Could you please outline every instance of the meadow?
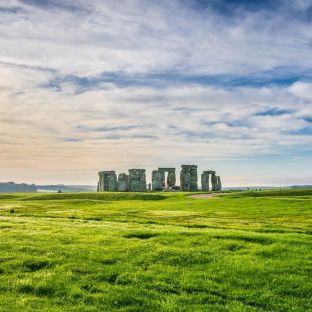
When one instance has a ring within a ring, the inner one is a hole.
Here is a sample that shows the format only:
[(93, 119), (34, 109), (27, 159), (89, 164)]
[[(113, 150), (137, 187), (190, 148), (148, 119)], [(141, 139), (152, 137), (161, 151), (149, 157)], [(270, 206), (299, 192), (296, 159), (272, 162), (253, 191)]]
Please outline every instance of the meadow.
[(282, 311), (312, 312), (312, 190), (283, 190), (272, 191), (230, 193), (209, 199), (190, 198), (187, 193), (126, 193), (0, 194), (0, 311), (149, 311)]

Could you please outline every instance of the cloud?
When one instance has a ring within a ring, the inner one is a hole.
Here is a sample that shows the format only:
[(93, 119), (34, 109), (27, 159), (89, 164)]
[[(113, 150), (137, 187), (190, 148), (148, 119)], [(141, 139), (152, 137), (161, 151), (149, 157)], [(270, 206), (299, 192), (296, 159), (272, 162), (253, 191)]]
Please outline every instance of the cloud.
[(234, 6), (232, 1), (105, 1), (11, 0), (0, 3), (0, 160), (2, 173), (16, 177), (31, 177), (34, 170), (55, 178), (59, 177), (73, 183), (81, 171), (80, 182), (92, 181), (94, 172), (105, 167), (125, 169), (129, 167), (145, 166), (150, 169), (159, 165), (175, 165), (182, 162), (195, 162), (204, 167), (208, 162), (222, 172), (222, 160), (271, 155), (281, 155), (294, 152), (301, 154), (311, 152), (312, 141), (311, 130), (312, 106), (311, 101), (312, 61), (311, 57), (312, 41), (311, 22), (306, 14), (311, 8), (311, 1), (276, 2), (268, 1), (240, 2)]
[[(206, 1), (206, 8), (200, 10), (184, 1), (123, 1), (119, 2), (109, 1), (67, 1), (12, 1), (11, 8), (18, 8), (18, 12), (4, 12), (0, 30), (1, 38), (0, 42), (7, 52), (1, 56), (9, 62), (34, 66), (43, 66), (59, 71), (61, 75), (75, 75), (85, 77), (105, 72), (152, 73), (175, 71), (188, 74), (235, 74), (251, 73), (290, 65), (302, 68), (311, 67), (310, 48), (312, 34), (307, 29), (306, 24), (297, 17), (296, 13), (301, 12), (303, 4), (287, 9), (288, 5), (279, 5), (276, 9), (279, 14), (274, 11), (270, 12), (270, 6), (263, 10), (264, 5), (246, 13), (246, 6), (236, 6), (235, 15), (224, 14), (229, 6), (229, 1), (223, 1), (223, 11)], [(6, 10), (10, 6), (5, 4)]]
[(306, 82), (298, 81), (289, 87), (290, 92), (296, 96), (300, 98), (308, 100), (312, 100), (312, 83), (310, 82)]

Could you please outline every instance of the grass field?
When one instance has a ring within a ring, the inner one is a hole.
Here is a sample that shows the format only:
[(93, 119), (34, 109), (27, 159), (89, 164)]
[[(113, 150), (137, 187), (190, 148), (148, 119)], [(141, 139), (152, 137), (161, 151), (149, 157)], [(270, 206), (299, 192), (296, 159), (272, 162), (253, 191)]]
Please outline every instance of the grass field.
[(124, 193), (0, 194), (0, 311), (186, 311), (287, 311), (306, 312), (312, 310), (312, 190), (271, 191), (232, 193), (209, 199), (195, 199), (187, 197), (185, 193)]

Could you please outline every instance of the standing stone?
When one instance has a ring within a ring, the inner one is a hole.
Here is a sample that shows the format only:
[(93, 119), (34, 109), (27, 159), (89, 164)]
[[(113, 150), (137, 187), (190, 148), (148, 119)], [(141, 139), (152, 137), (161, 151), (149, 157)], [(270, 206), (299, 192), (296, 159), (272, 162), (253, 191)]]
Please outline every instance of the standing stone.
[(158, 168), (158, 171), (163, 171), (165, 175), (166, 171), (168, 173), (167, 178), (167, 180), (165, 184), (165, 188), (171, 188), (175, 186), (176, 182), (176, 177), (175, 168)]
[(98, 173), (99, 175), (99, 180), (97, 190), (98, 188), (98, 192), (109, 191), (114, 192), (112, 191), (117, 191), (117, 179), (115, 171), (103, 171)]
[(202, 176), (201, 174), (201, 179), (202, 191), (209, 191), (209, 179), (210, 175), (215, 174), (216, 172), (212, 170), (206, 170), (208, 171), (203, 171)]
[(201, 176), (201, 181), (202, 191), (209, 191), (209, 174), (206, 173), (202, 173)]
[(189, 190), (190, 178), (189, 170), (187, 168), (183, 168), (183, 166), (182, 165), (182, 169), (180, 173), (180, 187), (182, 191), (187, 191)]
[(129, 191), (134, 192), (145, 192), (146, 190), (146, 178), (145, 169), (129, 169)]
[(129, 185), (128, 179), (128, 175), (124, 173), (120, 173), (118, 176), (118, 191), (121, 192), (126, 192), (129, 190), (128, 183)]
[(112, 174), (108, 176), (108, 190), (109, 192), (113, 192), (118, 190), (117, 178), (116, 174)]
[(97, 189), (98, 192), (103, 192), (104, 190), (104, 177), (103, 172), (98, 172), (99, 178)]
[(222, 190), (222, 187), (221, 180), (220, 176), (217, 176), (217, 190), (220, 191)]
[(217, 175), (216, 177), (215, 173), (211, 175), (211, 181), (212, 187), (212, 191), (217, 191)]
[(198, 181), (197, 166), (193, 166), (190, 170), (190, 191), (198, 191)]
[(198, 190), (198, 186), (197, 182), (198, 178), (197, 173), (197, 166), (193, 165), (182, 165), (182, 169), (180, 175), (180, 180), (181, 190), (184, 191), (196, 191)]
[(176, 183), (176, 179), (175, 168), (174, 168), (168, 172), (167, 183), (168, 187), (170, 188), (174, 187)]
[(155, 191), (159, 191), (164, 189), (166, 185), (165, 184), (165, 171), (159, 170), (153, 170), (152, 173), (152, 189)]

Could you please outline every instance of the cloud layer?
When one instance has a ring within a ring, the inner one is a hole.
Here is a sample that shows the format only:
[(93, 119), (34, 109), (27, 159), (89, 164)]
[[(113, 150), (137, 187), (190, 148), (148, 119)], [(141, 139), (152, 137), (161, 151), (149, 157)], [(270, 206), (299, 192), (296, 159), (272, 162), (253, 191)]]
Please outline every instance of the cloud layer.
[(0, 171), (4, 179), (24, 180), (34, 182), (95, 183), (97, 170), (116, 168), (120, 171), (132, 167), (144, 167), (150, 169), (162, 165), (177, 165), (181, 163), (198, 163), (202, 169), (213, 167), (224, 177), (227, 184), (256, 183), (268, 179), (267, 184), (277, 183), (278, 177), (285, 175), (285, 183), (305, 183), (312, 175), (303, 168), (311, 161), (312, 139), (312, 30), (310, 16), (312, 1), (276, 1), (273, 9), (271, 1), (256, 1), (251, 5), (244, 1), (106, 1), (11, 0), (0, 4)]

